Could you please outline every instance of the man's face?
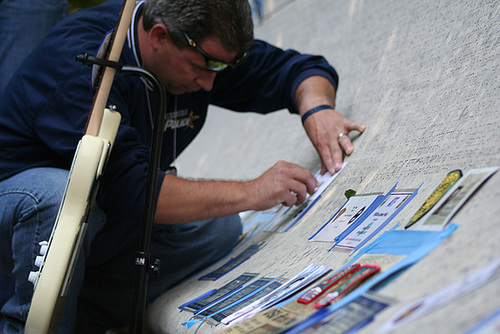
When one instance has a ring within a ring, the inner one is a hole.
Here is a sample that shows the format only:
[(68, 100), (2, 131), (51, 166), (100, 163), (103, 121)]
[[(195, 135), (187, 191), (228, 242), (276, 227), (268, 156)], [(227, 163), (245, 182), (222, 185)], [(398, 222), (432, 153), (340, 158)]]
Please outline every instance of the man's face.
[[(197, 91), (201, 89), (208, 91), (212, 89), (216, 73), (207, 69), (205, 58), (200, 52), (193, 48), (179, 48), (171, 42), (162, 46), (153, 55), (150, 68), (160, 79), (164, 84), (168, 92), (172, 94), (182, 94)], [(217, 38), (209, 37), (200, 42), (199, 46), (209, 55), (214, 58), (229, 62), (236, 56), (236, 52), (227, 52), (222, 46), (220, 42)]]

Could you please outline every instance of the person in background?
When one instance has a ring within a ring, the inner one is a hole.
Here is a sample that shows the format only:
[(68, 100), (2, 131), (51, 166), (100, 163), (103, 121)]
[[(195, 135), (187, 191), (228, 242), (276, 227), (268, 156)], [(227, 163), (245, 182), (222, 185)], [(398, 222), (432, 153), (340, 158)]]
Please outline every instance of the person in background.
[[(69, 5), (67, 0), (0, 0), (0, 94), (14, 73), (28, 55), (34, 48), (56, 23), (68, 15)], [(14, 288), (14, 283), (11, 275), (0, 273), (0, 309), (10, 296)], [(0, 329), (5, 321), (0, 313)]]
[(255, 21), (257, 23), (261, 23), (261, 22), (263, 19), (263, 5), (262, 0), (249, 0), (250, 6), (251, 6), (252, 14), (255, 18), (254, 22)]
[(33, 49), (46, 35), (55, 24), (68, 15), (69, 5), (67, 0), (0, 0), (0, 7), (0, 92), (3, 90), (14, 73), (28, 55)]

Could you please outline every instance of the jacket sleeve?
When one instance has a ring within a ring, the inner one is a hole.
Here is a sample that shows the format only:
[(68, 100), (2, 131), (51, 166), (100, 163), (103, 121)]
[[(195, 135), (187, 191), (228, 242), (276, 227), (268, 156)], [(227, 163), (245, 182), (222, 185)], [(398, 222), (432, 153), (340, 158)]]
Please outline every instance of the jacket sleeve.
[(239, 111), (252, 111), (262, 113), (288, 108), (292, 113), (298, 113), (295, 103), (295, 92), (300, 83), (308, 77), (315, 75), (323, 76), (330, 80), (337, 89), (338, 85), (338, 75), (334, 68), (321, 56), (301, 54), (293, 50), (283, 50), (260, 40), (255, 40), (248, 57), (242, 64), (234, 69), (225, 70), (217, 75), (211, 97), (211, 103), (229, 109)]
[[(128, 225), (132, 226), (142, 222), (145, 199), (150, 149), (149, 145), (150, 133), (142, 133), (133, 126), (134, 119), (141, 118), (139, 114), (148, 114), (146, 106), (138, 101), (137, 96), (142, 95), (143, 89), (139, 79), (120, 76), (116, 76), (109, 98), (109, 104), (116, 105), (117, 109), (122, 115), (121, 122), (113, 148), (102, 179), (98, 199), (98, 203), (108, 216), (108, 221), (112, 224)], [(164, 172), (159, 172), (156, 189), (157, 196), (164, 177)]]

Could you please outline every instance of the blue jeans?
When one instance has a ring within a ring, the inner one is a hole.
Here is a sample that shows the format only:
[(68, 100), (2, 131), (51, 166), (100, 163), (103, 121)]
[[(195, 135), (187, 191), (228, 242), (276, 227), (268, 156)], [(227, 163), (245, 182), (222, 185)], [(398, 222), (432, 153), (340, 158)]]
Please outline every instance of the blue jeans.
[[(104, 214), (98, 207), (93, 208), (82, 252), (76, 267), (71, 291), (58, 333), (99, 333), (111, 328), (120, 328), (127, 325), (131, 316), (133, 290), (134, 262), (140, 236), (140, 223), (123, 220), (118, 223), (106, 219)], [(68, 172), (63, 170), (51, 168), (38, 168), (25, 171), (0, 182), (0, 272), (10, 273), (15, 285), (15, 294), (13, 290), (2, 291), (11, 297), (0, 311), (7, 321), (4, 329), (5, 333), (21, 333), (27, 316), (34, 286), (26, 280), (30, 271), (35, 270), (34, 260), (39, 250), (39, 242), (49, 238), (65, 188)], [(241, 232), (241, 222), (236, 215), (218, 219), (177, 225), (154, 225), (151, 243), (152, 259), (159, 258), (162, 264), (159, 276), (150, 275), (147, 298), (152, 300), (183, 279), (217, 260), (229, 252), (236, 243)]]
[(68, 15), (68, 0), (0, 0), (0, 69), (0, 94), (12, 75), (26, 57), (49, 31), (56, 22)]
[[(18, 333), (23, 331), (33, 292), (33, 284), (27, 280), (30, 271), (37, 271), (33, 261), (39, 252), (41, 241), (48, 241), (52, 230), (66, 185), (69, 171), (51, 168), (37, 168), (20, 173), (0, 183), (0, 272), (11, 275), (10, 279), (16, 290), (3, 290), (3, 295), (11, 295), (0, 311), (7, 321), (4, 328), (5, 333)], [(84, 265), (83, 256), (81, 256), (76, 267), (72, 290), (68, 302), (63, 322), (60, 327), (60, 333), (70, 333), (75, 320), (77, 295), (82, 283)], [(90, 242), (105, 221), (105, 214), (95, 209), (90, 218), (95, 224), (90, 224), (84, 244), (84, 254), (88, 254), (90, 250)]]

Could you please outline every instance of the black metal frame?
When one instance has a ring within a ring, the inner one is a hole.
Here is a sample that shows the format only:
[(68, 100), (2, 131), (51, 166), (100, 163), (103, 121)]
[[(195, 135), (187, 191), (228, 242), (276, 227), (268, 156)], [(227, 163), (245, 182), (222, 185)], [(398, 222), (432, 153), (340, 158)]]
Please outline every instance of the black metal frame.
[(144, 316), (147, 299), (147, 292), (149, 273), (151, 271), (159, 274), (160, 266), (160, 262), (157, 258), (152, 262), (150, 251), (150, 243), (156, 205), (156, 198), (158, 174), (160, 169), (160, 163), (163, 135), (163, 124), (165, 123), (166, 111), (166, 91), (164, 86), (154, 74), (142, 68), (133, 66), (126, 66), (119, 63), (94, 57), (87, 54), (77, 56), (77, 60), (88, 65), (93, 65), (108, 66), (114, 68), (124, 75), (139, 76), (145, 79), (153, 85), (157, 96), (156, 107), (156, 112), (154, 113), (153, 130), (151, 141), (151, 148), (148, 165), (149, 165), (146, 189), (146, 195), (143, 216), (141, 240), (139, 248), (136, 254), (135, 265), (136, 267), (134, 279), (134, 293), (132, 303), (132, 314), (129, 325), (129, 333), (142, 333), (144, 328)]

